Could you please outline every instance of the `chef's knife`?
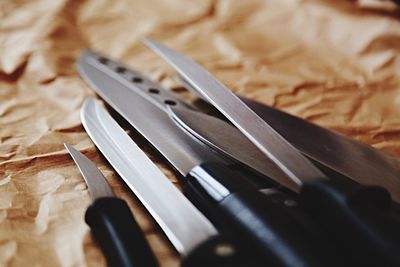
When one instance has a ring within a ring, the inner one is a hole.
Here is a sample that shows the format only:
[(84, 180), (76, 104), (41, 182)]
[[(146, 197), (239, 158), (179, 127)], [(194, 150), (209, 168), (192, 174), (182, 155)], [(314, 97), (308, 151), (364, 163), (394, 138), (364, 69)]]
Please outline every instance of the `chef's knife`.
[[(376, 184), (384, 187), (391, 192), (393, 198), (400, 203), (400, 159), (372, 147), (299, 118), (274, 108), (243, 97), (239, 98), (287, 140), (291, 143), (304, 155), (315, 162), (359, 183)], [(238, 129), (227, 123), (212, 116), (197, 112), (180, 105), (178, 110), (173, 114), (176, 120), (182, 122), (182, 126), (202, 140), (222, 153), (238, 160), (245, 158), (245, 162), (258, 162), (262, 153), (249, 140), (245, 141), (245, 137)], [(186, 81), (179, 79), (190, 92), (196, 92)], [(229, 138), (220, 138), (219, 132), (229, 132)], [(237, 156), (244, 153), (247, 157), (243, 155)]]
[(360, 264), (371, 266), (381, 264), (385, 266), (399, 266), (400, 234), (399, 221), (394, 218), (390, 212), (391, 199), (389, 193), (381, 187), (360, 185), (348, 180), (329, 179), (318, 169), (269, 125), (265, 122), (227, 88), (214, 78), (203, 68), (181, 54), (156, 42), (147, 40), (146, 44), (173, 66), (188, 83), (212, 104), (289, 177), (301, 186), (300, 196), (303, 202), (315, 219), (325, 226), (333, 239), (340, 240), (341, 244), (349, 249)]
[(118, 173), (124, 181), (140, 200), (159, 225), (178, 252), (184, 257), (183, 266), (190, 267), (199, 266), (260, 266), (249, 248), (239, 249), (236, 241), (226, 236), (220, 235), (210, 221), (199, 212), (152, 162), (146, 155), (131, 139), (128, 135), (96, 100), (88, 98), (81, 111), (81, 118), (85, 129), (98, 148)]
[(185, 191), (189, 193), (199, 206), (207, 206), (206, 211), (217, 210), (218, 214), (226, 220), (224, 224), (236, 230), (235, 234), (257, 245), (258, 249), (276, 266), (306, 266), (335, 265), (329, 254), (333, 251), (326, 250), (322, 240), (317, 238), (313, 232), (297, 218), (293, 217), (284, 204), (285, 198), (278, 201), (280, 193), (276, 192), (266, 195), (259, 192), (252, 186), (242, 174), (232, 171), (229, 163), (200, 142), (185, 133), (169, 117), (166, 111), (158, 103), (153, 103), (140, 94), (136, 94), (136, 84), (131, 76), (127, 79), (120, 76), (121, 68), (110, 69), (109, 62), (104, 62), (101, 57), (96, 56), (91, 52), (86, 52), (78, 59), (78, 70), (86, 82), (158, 150), (182, 175), (188, 178), (183, 180)]
[(128, 206), (125, 201), (114, 196), (112, 190), (103, 175), (93, 162), (80, 152), (68, 144), (64, 144), (80, 171), (85, 180), (92, 198), (93, 202), (86, 211), (85, 220), (90, 227), (92, 233), (99, 244), (105, 256), (109, 266), (118, 267), (157, 267), (158, 265), (154, 255), (149, 246), (140, 227), (133, 216)]

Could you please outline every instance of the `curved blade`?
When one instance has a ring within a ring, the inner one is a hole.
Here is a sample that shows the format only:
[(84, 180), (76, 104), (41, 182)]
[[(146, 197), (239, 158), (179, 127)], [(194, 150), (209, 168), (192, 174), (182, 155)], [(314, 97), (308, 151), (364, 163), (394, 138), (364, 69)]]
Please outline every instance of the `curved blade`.
[(202, 67), (187, 57), (154, 41), (146, 40), (146, 44), (175, 68), (184, 79), (188, 82), (227, 118), (255, 145), (269, 158), (292, 180), (299, 185), (306, 181), (317, 179), (326, 178), (327, 177), (296, 149), (255, 113), (235, 95)]
[(85, 103), (81, 112), (81, 117), (84, 127), (96, 145), (125, 182), (140, 200), (165, 233), (178, 252), (185, 254), (189, 252), (195, 247), (217, 233), (217, 231), (211, 223), (168, 179), (153, 163), (146, 155), (131, 139), (125, 132), (113, 119), (102, 106), (91, 97)]
[(103, 175), (93, 162), (80, 152), (68, 144), (63, 144), (71, 156), (75, 163), (79, 169), (88, 187), (92, 199), (95, 199), (103, 197), (113, 197), (114, 194), (107, 181)]

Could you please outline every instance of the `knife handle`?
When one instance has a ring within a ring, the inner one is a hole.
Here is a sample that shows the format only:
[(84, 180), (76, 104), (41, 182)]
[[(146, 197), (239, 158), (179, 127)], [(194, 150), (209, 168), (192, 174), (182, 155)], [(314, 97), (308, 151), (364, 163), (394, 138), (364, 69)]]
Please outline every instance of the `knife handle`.
[(246, 244), (246, 246), (241, 245), (240, 241), (229, 236), (222, 235), (218, 235), (211, 238), (192, 250), (187, 256), (183, 257), (181, 267), (186, 267), (260, 267), (267, 266), (265, 261), (261, 258), (253, 251), (253, 247)]
[(159, 266), (145, 238), (143, 233), (138, 224), (135, 220), (126, 202), (121, 199), (113, 197), (97, 198), (88, 208), (85, 215), (85, 221), (90, 226), (92, 234), (100, 246), (107, 260), (108, 266), (119, 267), (157, 267)]
[(317, 235), (315, 231), (310, 231), (310, 227), (291, 212), (283, 205), (275, 201), (276, 198), (259, 192), (254, 186), (247, 182), (247, 178), (239, 172), (230, 170), (228, 166), (215, 163), (204, 163), (192, 169), (187, 178), (187, 188), (191, 187), (191, 192), (201, 193), (203, 196), (207, 196), (208, 201), (215, 203), (215, 208), (228, 226), (237, 235), (250, 244), (255, 244), (254, 249), (257, 249), (272, 266), (281, 267), (311, 267), (346, 266), (342, 263), (338, 263), (340, 255), (325, 242), (324, 237)]
[(349, 258), (353, 258), (356, 263), (360, 266), (382, 266), (389, 267), (400, 266), (400, 220), (399, 215), (394, 213), (392, 206), (393, 205), (389, 192), (383, 188), (376, 186), (364, 186), (349, 180), (331, 179), (333, 180), (318, 180), (305, 183), (302, 188), (300, 194), (300, 198), (305, 208), (307, 208), (312, 217), (322, 226), (332, 239), (345, 248)]

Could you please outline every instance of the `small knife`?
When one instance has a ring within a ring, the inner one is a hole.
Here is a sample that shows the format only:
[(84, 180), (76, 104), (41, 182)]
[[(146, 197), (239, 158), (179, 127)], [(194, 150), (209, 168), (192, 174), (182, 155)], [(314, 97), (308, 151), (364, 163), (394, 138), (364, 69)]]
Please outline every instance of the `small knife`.
[[(185, 192), (207, 216), (216, 215), (223, 228), (233, 229), (236, 235), (255, 245), (274, 266), (326, 266), (335, 265), (335, 261), (330, 253), (335, 254), (336, 250), (330, 251), (324, 241), (309, 226), (292, 214), (292, 209), (285, 204), (290, 197), (276, 190), (270, 190), (270, 194), (263, 194), (249, 182), (242, 171), (234, 171), (234, 166), (229, 162), (200, 142), (186, 133), (170, 119), (166, 109), (158, 102), (143, 95), (142, 89), (137, 89), (138, 80), (136, 74), (121, 68), (113, 62), (105, 61), (103, 57), (89, 51), (81, 55), (78, 61), (78, 70), (84, 80), (162, 154), (175, 169), (184, 176), (183, 183)], [(156, 88), (150, 88), (154, 93)], [(176, 103), (168, 101), (169, 105)]]
[(94, 163), (81, 153), (68, 144), (63, 144), (78, 167), (88, 187), (93, 202), (86, 211), (85, 220), (90, 227), (93, 235), (100, 246), (105, 256), (109, 266), (118, 267), (157, 267), (159, 266), (151, 249), (145, 238), (143, 233), (125, 201), (115, 196), (106, 180)]
[(131, 139), (96, 100), (88, 98), (81, 111), (81, 117), (84, 127), (95, 144), (129, 187), (140, 200), (159, 225), (178, 252), (183, 256), (182, 266), (186, 267), (209, 266), (217, 267), (224, 266), (242, 267), (247, 266), (263, 266), (250, 248), (239, 249), (238, 241), (219, 233), (209, 220), (200, 213), (152, 162), (146, 155)]
[(153, 41), (147, 40), (146, 44), (173, 66), (187, 82), (213, 105), (231, 122), (255, 145), (267, 156), (289, 177), (301, 187), (300, 196), (302, 202), (316, 221), (323, 225), (331, 237), (350, 251), (349, 255), (361, 265), (366, 266), (400, 266), (400, 235), (399, 220), (392, 215), (390, 194), (385, 189), (375, 186), (364, 186), (353, 182), (349, 180), (329, 179), (297, 150), (221, 83), (214, 78), (204, 69), (196, 63), (177, 52)]

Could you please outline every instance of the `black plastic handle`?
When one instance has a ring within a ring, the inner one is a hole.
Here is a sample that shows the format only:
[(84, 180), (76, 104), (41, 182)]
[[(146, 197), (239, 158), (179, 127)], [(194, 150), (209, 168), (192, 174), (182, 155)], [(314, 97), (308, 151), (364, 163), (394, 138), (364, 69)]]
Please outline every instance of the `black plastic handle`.
[(220, 235), (213, 237), (201, 244), (190, 252), (187, 256), (183, 257), (181, 266), (184, 267), (258, 267), (266, 266), (265, 261), (256, 253), (254, 253), (253, 247), (248, 245), (244, 246), (238, 239), (234, 239), (231, 237), (223, 235)]
[(107, 260), (108, 266), (117, 267), (157, 267), (159, 266), (146, 240), (142, 231), (133, 216), (126, 202), (121, 199), (112, 197), (98, 198), (90, 205), (85, 214), (85, 220), (90, 227), (93, 235), (100, 246)]
[(275, 196), (263, 194), (255, 187), (251, 185), (241, 173), (230, 170), (229, 167), (219, 164), (207, 163), (196, 167), (189, 173), (186, 188), (191, 194), (200, 194), (207, 197), (209, 202), (215, 202), (215, 208), (218, 212), (221, 220), (233, 230), (236, 235), (254, 245), (253, 249), (262, 254), (265, 266), (286, 267), (311, 267), (346, 266), (341, 261), (341, 255), (337, 254), (335, 250), (326, 243), (323, 236), (319, 236), (316, 231), (309, 230), (314, 228), (307, 224), (308, 220), (301, 220), (278, 201)]
[(385, 189), (375, 186), (366, 186), (358, 184), (350, 180), (333, 179), (331, 180), (318, 180), (304, 184), (300, 193), (301, 201), (304, 207), (308, 209), (311, 216), (323, 226), (329, 237), (346, 250), (348, 258), (355, 262), (356, 266), (380, 266), (391, 267), (400, 266), (400, 218), (393, 213), (392, 205), (393, 205), (390, 195)]

